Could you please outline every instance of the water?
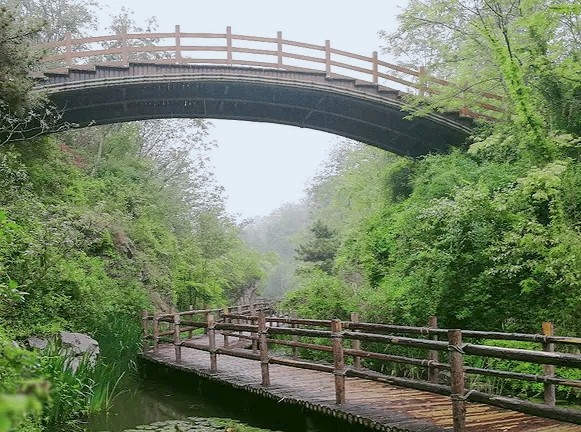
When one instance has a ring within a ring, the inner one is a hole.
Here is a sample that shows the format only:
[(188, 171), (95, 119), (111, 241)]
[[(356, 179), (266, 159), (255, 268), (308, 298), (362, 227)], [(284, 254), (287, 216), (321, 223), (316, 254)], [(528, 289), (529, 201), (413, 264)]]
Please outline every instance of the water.
[(93, 416), (84, 427), (86, 432), (120, 432), (143, 425), (174, 420), (186, 420), (191, 417), (204, 418), (225, 418), (267, 431), (296, 432), (369, 432), (365, 427), (346, 423), (319, 413), (304, 411), (300, 406), (281, 403), (277, 400), (261, 398), (242, 390), (233, 389), (229, 386), (205, 380), (184, 372), (149, 364), (142, 364), (144, 375), (142, 382), (134, 384), (132, 388), (117, 397), (109, 413)]
[(113, 409), (107, 414), (103, 414), (92, 417), (85, 427), (86, 431), (94, 432), (101, 431), (120, 432), (140, 425), (169, 420), (184, 420), (189, 417), (212, 417), (235, 418), (239, 416), (234, 410), (229, 408), (198, 394), (194, 391), (187, 391), (186, 389), (170, 385), (160, 379), (148, 379), (121, 394), (115, 399)]

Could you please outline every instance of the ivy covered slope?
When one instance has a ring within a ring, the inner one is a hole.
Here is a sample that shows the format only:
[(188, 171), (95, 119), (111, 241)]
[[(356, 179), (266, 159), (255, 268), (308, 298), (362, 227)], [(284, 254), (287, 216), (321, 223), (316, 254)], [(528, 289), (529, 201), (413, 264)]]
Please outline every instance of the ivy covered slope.
[[(402, 26), (388, 40), (394, 53), (446, 76), (455, 83), (433, 98), (410, 99), (410, 106), (424, 110), (445, 110), (457, 103), (470, 105), (478, 91), (496, 92), (503, 96), (503, 111), (495, 122), (479, 126), (468, 148), (417, 159), (395, 158), (379, 151), (347, 143), (337, 148), (324, 173), (313, 182), (309, 198), (314, 220), (324, 221), (337, 238), (332, 265), (319, 266), (313, 261), (300, 275), (299, 289), (286, 295), (287, 307), (321, 318), (336, 314), (345, 319), (352, 310), (359, 310), (365, 319), (425, 326), (430, 315), (437, 315), (443, 327), (539, 332), (542, 320), (554, 321), (559, 334), (581, 335), (581, 125), (580, 121), (581, 85), (581, 13), (578, 2), (529, 1), (455, 2), (443, 0), (411, 1), (399, 18)], [(297, 258), (306, 259), (305, 249), (321, 242), (304, 241)], [(464, 92), (471, 97), (457, 99)], [(316, 237), (320, 227), (309, 234)]]

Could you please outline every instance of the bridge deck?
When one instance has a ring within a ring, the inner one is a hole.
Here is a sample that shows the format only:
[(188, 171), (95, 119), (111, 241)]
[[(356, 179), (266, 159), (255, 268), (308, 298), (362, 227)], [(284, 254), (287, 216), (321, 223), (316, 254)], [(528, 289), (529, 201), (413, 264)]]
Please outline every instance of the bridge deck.
[[(142, 355), (146, 360), (195, 374), (199, 376), (286, 403), (301, 405), (307, 409), (328, 414), (381, 431), (402, 431), (435, 432), (452, 431), (452, 411), (449, 397), (357, 378), (346, 378), (346, 405), (335, 405), (334, 379), (332, 374), (278, 365), (270, 365), (271, 387), (261, 387), (260, 365), (255, 361), (221, 355), (218, 356), (218, 373), (211, 373), (209, 367), (209, 353), (183, 347), (181, 363), (175, 361), (173, 345), (160, 345), (158, 352), (148, 351)], [(476, 403), (467, 403), (467, 432), (499, 431), (514, 432), (518, 431), (537, 432), (581, 432), (581, 426), (533, 416)], [(207, 337), (197, 339), (198, 343), (207, 343)]]

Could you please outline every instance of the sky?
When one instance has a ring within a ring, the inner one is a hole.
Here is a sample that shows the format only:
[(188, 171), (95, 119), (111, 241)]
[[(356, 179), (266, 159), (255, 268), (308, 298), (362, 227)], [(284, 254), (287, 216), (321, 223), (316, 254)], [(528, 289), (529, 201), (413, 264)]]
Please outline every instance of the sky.
[[(182, 32), (203, 32), (224, 33), (227, 26), (231, 26), (234, 33), (258, 36), (275, 37), (277, 31), (282, 31), (283, 38), (322, 45), (328, 39), (333, 47), (369, 56), (374, 51), (381, 52), (382, 42), (377, 35), (378, 30), (395, 31), (397, 14), (408, 0), (361, 0), (355, 1), (333, 0), (292, 0), (288, 1), (264, 0), (99, 0), (105, 14), (115, 14), (124, 6), (133, 10), (136, 22), (143, 22), (147, 17), (156, 16), (160, 32), (173, 32), (176, 24), (180, 24)], [(217, 180), (226, 190), (228, 211), (240, 219), (268, 214), (285, 202), (298, 201), (303, 197), (305, 184), (317, 171), (331, 148), (340, 138), (328, 133), (280, 125), (222, 120), (212, 120), (213, 126), (211, 136), (219, 146), (210, 154)]]

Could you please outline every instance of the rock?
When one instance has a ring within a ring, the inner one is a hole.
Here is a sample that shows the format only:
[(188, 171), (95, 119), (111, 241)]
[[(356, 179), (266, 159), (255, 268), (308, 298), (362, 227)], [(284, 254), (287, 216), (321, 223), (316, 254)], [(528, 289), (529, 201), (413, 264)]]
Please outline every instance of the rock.
[(63, 351), (72, 357), (71, 361), (69, 365), (73, 371), (76, 370), (84, 355), (88, 356), (88, 361), (93, 367), (100, 352), (98, 342), (89, 336), (81, 333), (65, 332), (60, 332), (60, 339)]
[(40, 338), (33, 336), (31, 336), (25, 340), (25, 345), (30, 348), (33, 349), (37, 349), (42, 350), (46, 349), (48, 345), (48, 341), (45, 339)]

